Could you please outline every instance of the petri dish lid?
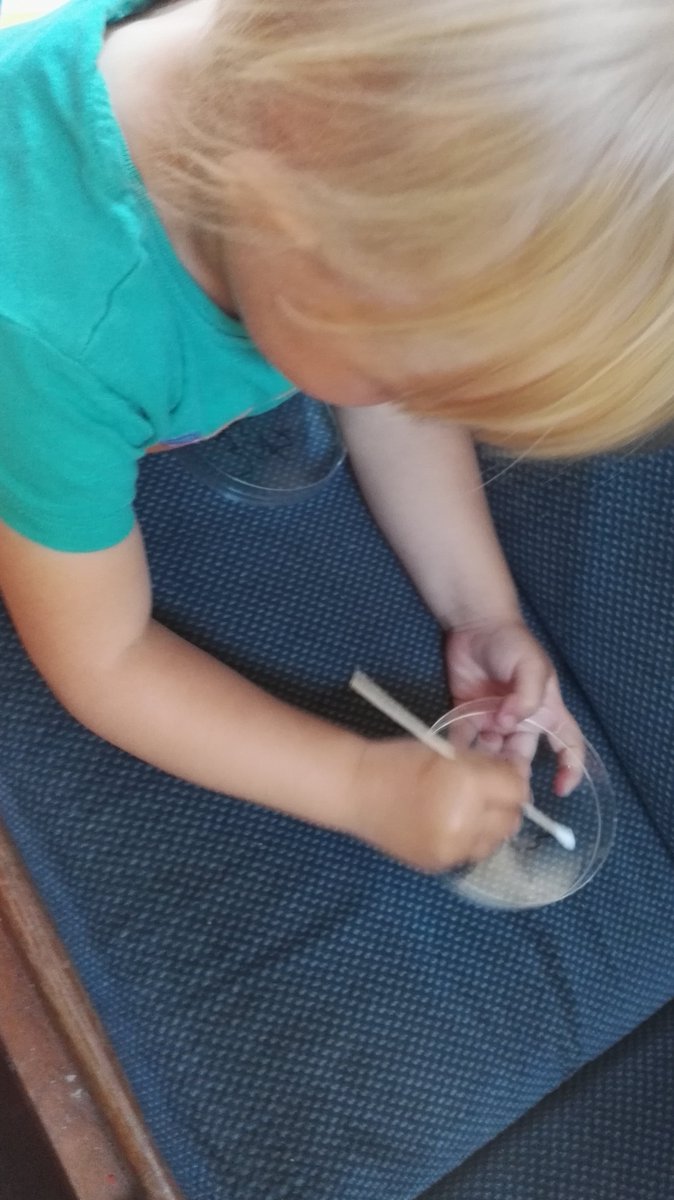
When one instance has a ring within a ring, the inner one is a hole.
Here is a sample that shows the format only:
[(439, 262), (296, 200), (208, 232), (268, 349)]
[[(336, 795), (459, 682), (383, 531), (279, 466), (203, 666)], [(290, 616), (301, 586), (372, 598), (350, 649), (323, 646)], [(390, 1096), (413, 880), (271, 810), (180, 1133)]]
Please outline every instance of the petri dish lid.
[(345, 448), (335, 416), (329, 406), (298, 391), (277, 407), (265, 413), (239, 420), (216, 436), (190, 445), (178, 451), (182, 465), (189, 473), (226, 497), (268, 506), (287, 504), (313, 495), (332, 478), (346, 456)]

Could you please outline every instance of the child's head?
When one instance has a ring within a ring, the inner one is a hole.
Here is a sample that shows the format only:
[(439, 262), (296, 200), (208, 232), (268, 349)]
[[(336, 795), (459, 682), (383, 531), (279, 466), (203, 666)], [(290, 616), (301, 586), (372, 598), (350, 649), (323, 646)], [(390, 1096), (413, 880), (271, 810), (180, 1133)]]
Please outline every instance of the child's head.
[(670, 0), (221, 0), (177, 102), (174, 195), (203, 227), (224, 232), (244, 283), (248, 261), (256, 263), (257, 278), (241, 308), (256, 335), (256, 297), (268, 281), (273, 303), (283, 307), (280, 327), (295, 328), (297, 351), (313, 337), (326, 339), (384, 393), (412, 410), (455, 418), (506, 449), (544, 454), (581, 453), (629, 441), (674, 417), (674, 10)]

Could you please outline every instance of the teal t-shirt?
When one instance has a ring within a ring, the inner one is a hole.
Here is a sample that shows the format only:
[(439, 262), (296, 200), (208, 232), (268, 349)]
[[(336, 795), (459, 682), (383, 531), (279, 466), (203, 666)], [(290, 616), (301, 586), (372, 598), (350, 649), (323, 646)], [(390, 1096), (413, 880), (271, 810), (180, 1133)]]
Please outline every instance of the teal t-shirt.
[(138, 459), (155, 444), (181, 444), (211, 434), (237, 416), (262, 412), (281, 402), (293, 388), (259, 353), (242, 326), (211, 302), (178, 260), (132, 164), (97, 65), (106, 25), (148, 6), (148, 0), (75, 0), (50, 16), (0, 33), (0, 92), (3, 117), (0, 127), (0, 519), (30, 539), (61, 551), (94, 551), (120, 542), (131, 530)]

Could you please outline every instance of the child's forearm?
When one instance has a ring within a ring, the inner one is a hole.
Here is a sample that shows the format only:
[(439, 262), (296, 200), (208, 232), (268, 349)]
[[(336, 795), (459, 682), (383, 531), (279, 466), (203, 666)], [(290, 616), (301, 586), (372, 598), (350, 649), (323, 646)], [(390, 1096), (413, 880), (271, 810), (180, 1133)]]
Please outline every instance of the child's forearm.
[(85, 726), (134, 755), (170, 773), (213, 790), (253, 800), (317, 823), (356, 832), (355, 810), (359, 794), (353, 778), (365, 748), (365, 740), (277, 701), (224, 665), (152, 620), (150, 583), (141, 534), (136, 527), (124, 541), (108, 549), (87, 554), (57, 552), (31, 542), (0, 522), (0, 582), (9, 612), (33, 662), (64, 705)]
[(471, 439), (468, 432), (444, 422), (421, 420), (386, 406), (342, 411), (340, 418), (358, 480), (375, 518), (400, 558), (432, 612), (445, 628), (466, 626), (476, 622), (509, 619), (520, 614), (516, 591), (492, 524)]
[(368, 741), (283, 704), (156, 623), (151, 623), (146, 634), (90, 692), (80, 689), (80, 704), (68, 706), (91, 728), (132, 753), (173, 774), (218, 791), (253, 800), (295, 817), (356, 836), (410, 865), (434, 872), (489, 853), (519, 826), (525, 789), (520, 777), (510, 765), (476, 757), (448, 761), (412, 740)]
[(363, 739), (275, 699), (208, 655), (155, 622), (149, 622), (146, 634), (101, 675), (96, 672), (88, 685), (79, 682), (70, 695), (61, 696), (73, 714), (90, 729), (134, 755), (170, 773), (210, 789), (258, 802), (309, 821), (345, 831), (352, 831), (353, 782), (364, 745)]
[(142, 539), (137, 528), (113, 548), (87, 554), (55, 552), (32, 542), (0, 522), (0, 582), (9, 612), (33, 662), (71, 714), (100, 736), (170, 773), (219, 792), (249, 799), (299, 818), (351, 834), (412, 865), (434, 870), (486, 855), (517, 826), (524, 795), (520, 776), (507, 765), (467, 757), (448, 761), (415, 742), (368, 741), (274, 699), (230, 669), (151, 620), (151, 592)]

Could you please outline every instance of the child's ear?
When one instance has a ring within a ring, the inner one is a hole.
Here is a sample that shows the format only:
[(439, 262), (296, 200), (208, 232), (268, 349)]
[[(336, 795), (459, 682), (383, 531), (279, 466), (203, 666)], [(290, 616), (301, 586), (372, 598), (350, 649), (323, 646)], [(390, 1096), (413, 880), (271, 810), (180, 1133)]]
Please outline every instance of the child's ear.
[(298, 182), (291, 172), (270, 153), (256, 150), (234, 151), (229, 157), (230, 194), (238, 216), (266, 231), (280, 236), (293, 248), (305, 251), (314, 249), (319, 241), (305, 211)]

